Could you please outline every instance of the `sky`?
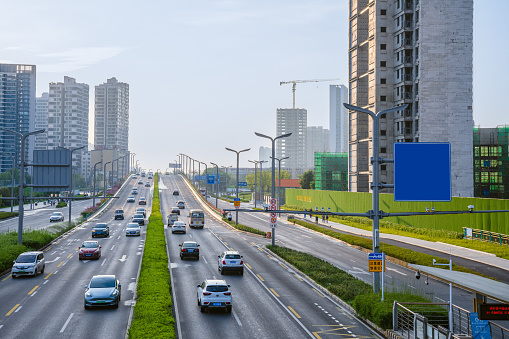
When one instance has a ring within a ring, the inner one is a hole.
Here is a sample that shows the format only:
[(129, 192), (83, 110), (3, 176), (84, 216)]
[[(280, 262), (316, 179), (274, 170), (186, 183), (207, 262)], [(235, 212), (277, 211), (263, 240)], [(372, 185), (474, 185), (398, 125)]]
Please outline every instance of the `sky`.
[[(252, 166), (247, 160), (258, 160), (259, 146), (270, 147), (270, 141), (255, 136), (254, 132), (276, 136), (276, 108), (290, 108), (292, 104), (291, 84), (280, 86), (280, 81), (318, 79), (341, 79), (337, 81), (297, 84), (296, 107), (308, 109), (308, 126), (329, 126), (329, 84), (348, 84), (348, 0), (256, 0), (190, 0), (100, 1), (26, 0), (3, 2), (2, 10), (5, 14), (0, 21), (0, 62), (37, 65), (37, 94), (47, 91), (49, 82), (62, 82), (65, 75), (90, 86), (90, 142), (93, 143), (93, 87), (113, 77), (130, 85), (130, 124), (129, 147), (144, 168), (165, 170), (169, 163), (176, 161), (178, 153), (184, 153), (199, 161), (227, 166), (236, 164), (236, 156), (224, 148), (252, 149), (240, 156), (240, 166)], [(475, 0), (474, 8), (474, 123), (484, 128), (509, 123), (509, 113), (497, 101), (504, 97), (509, 71), (506, 63), (509, 58), (509, 47), (507, 43), (509, 0)]]

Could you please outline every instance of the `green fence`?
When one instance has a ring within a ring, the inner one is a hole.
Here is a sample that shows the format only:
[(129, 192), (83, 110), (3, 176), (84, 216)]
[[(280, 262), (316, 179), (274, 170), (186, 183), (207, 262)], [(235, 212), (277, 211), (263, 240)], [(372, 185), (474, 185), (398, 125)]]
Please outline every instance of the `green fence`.
[[(466, 227), (505, 234), (509, 234), (509, 213), (497, 213), (473, 214), (468, 213), (457, 215), (440, 215), (396, 217), (384, 218), (384, 220), (415, 227), (463, 232), (463, 227)], [(286, 189), (286, 204), (301, 206), (307, 209), (312, 209), (324, 207), (326, 212), (329, 206), (332, 212), (341, 212), (364, 213), (371, 209), (371, 193), (365, 193), (309, 190), (303, 189)], [(380, 194), (380, 209), (386, 212), (424, 212), (427, 206), (431, 211), (432, 206), (437, 211), (452, 211), (467, 210), (467, 205), (474, 205), (476, 210), (509, 210), (509, 200), (480, 198), (466, 198), (454, 197), (451, 202), (394, 202), (392, 194)]]

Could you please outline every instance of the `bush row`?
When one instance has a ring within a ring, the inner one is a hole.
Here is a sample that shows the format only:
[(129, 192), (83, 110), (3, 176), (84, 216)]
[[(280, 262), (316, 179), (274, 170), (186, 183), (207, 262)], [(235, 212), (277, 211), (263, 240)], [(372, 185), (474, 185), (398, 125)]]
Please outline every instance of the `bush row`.
[(158, 174), (156, 173), (154, 177), (154, 191), (152, 209), (148, 224), (146, 227), (147, 231), (144, 251), (141, 265), (141, 269), (137, 289), (137, 298), (132, 321), (128, 336), (132, 338), (175, 338), (174, 319), (172, 312), (172, 306), (170, 276), (164, 230), (164, 223), (160, 210), (160, 206), (158, 184)]
[(0, 220), (7, 219), (11, 217), (15, 217), (18, 216), (18, 212), (13, 212), (13, 214), (12, 214), (9, 212), (0, 212)]
[[(405, 302), (431, 302), (422, 296), (412, 294), (408, 291), (393, 291), (384, 293), (384, 301), (381, 301), (381, 293), (374, 294), (370, 285), (358, 279), (344, 271), (321, 259), (315, 257), (309, 254), (278, 246), (267, 245), (267, 247), (283, 259), (295, 267), (317, 283), (328, 290), (353, 307), (359, 316), (371, 321), (383, 329), (387, 329), (392, 328), (392, 310), (394, 301)], [(445, 316), (448, 311), (444, 310)]]

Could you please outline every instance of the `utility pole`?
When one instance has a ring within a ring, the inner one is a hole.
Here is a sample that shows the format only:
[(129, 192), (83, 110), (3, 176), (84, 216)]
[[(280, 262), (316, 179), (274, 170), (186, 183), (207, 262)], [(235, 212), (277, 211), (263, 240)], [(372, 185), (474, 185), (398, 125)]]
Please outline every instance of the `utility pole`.
[[(237, 167), (236, 186), (236, 198), (238, 202), (239, 196), (239, 190), (238, 186), (239, 180), (239, 156), (241, 152), (245, 152), (250, 150), (250, 148), (239, 151), (236, 151), (232, 149), (226, 147), (225, 146), (226, 150), (236, 153), (237, 157)], [(238, 210), (236, 207), (236, 225), (238, 225)]]

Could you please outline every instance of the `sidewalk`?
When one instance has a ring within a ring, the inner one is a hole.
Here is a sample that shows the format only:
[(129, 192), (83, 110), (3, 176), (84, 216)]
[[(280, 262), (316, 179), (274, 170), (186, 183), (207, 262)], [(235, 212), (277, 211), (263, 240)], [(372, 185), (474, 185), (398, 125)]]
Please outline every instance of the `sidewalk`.
[[(47, 203), (45, 205), (44, 202), (38, 202), (36, 207), (35, 202), (33, 206), (34, 208), (32, 209), (39, 209), (49, 207), (51, 207), (51, 205)], [(0, 212), (9, 212), (10, 214), (11, 208), (9, 205), (8, 207), (2, 208), (0, 208)], [(26, 204), (24, 204), (24, 211), (31, 210), (30, 205), (30, 203)], [(13, 206), (13, 212), (18, 212), (18, 206), (16, 205), (17, 206)]]
[[(380, 233), (380, 240), (388, 239), (444, 253), (482, 263), (489, 263), (489, 265), (494, 266), (509, 271), (509, 260), (500, 258), (492, 254), (475, 250), (440, 242), (434, 242), (403, 236), (390, 234)], [(322, 222), (319, 216), (319, 225), (324, 226), (361, 236), (372, 237), (372, 232), (330, 221), (327, 223)], [(305, 219), (299, 215), (296, 218), (315, 224), (315, 217), (311, 218), (308, 215)]]

